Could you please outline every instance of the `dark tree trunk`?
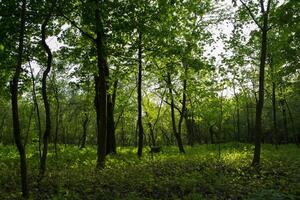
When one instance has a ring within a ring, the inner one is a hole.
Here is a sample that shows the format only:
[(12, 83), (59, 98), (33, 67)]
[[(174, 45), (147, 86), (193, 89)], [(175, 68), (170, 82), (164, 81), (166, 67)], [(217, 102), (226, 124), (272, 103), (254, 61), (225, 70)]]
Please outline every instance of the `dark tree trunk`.
[(251, 133), (251, 129), (250, 118), (249, 103), (247, 99), (246, 102), (246, 113), (247, 127), (247, 136), (248, 142), (252, 142)]
[(42, 40), (41, 42), (44, 49), (47, 54), (47, 65), (46, 69), (43, 73), (42, 82), (42, 94), (45, 110), (45, 116), (46, 120), (45, 125), (45, 131), (43, 137), (43, 148), (40, 166), (40, 178), (42, 178), (43, 177), (46, 170), (46, 162), (48, 150), (48, 144), (51, 131), (51, 124), (50, 109), (50, 105), (48, 100), (47, 91), (47, 77), (51, 69), (52, 63), (52, 53), (49, 47), (46, 42), (46, 27), (50, 19), (50, 13), (44, 21), (41, 28)]
[(186, 64), (184, 63), (183, 62), (184, 70), (184, 77), (185, 75), (183, 82), (183, 86), (182, 103), (182, 107), (180, 116), (178, 124), (178, 136), (176, 137), (180, 138), (180, 142), (182, 147), (180, 147), (180, 152), (184, 153), (186, 151), (184, 151), (181, 139), (181, 137), (182, 123), (184, 118), (187, 118), (186, 113), (186, 96), (187, 80), (187, 76), (188, 68)]
[(138, 156), (140, 157), (142, 156), (143, 146), (143, 137), (144, 133), (142, 121), (142, 90), (141, 92), (142, 84), (142, 35), (141, 30), (139, 30), (138, 41), (138, 60), (139, 64), (138, 69), (138, 107), (138, 123), (137, 121), (138, 129)]
[(126, 141), (125, 134), (125, 126), (124, 128), (125, 124), (125, 119), (126, 118), (122, 117), (121, 124), (121, 143), (124, 148), (125, 144), (125, 139)]
[(192, 115), (192, 118), (190, 118), (190, 115), (188, 110), (186, 110), (186, 125), (187, 133), (188, 145), (193, 146), (194, 144), (194, 136), (195, 122)]
[(236, 117), (237, 115), (236, 125), (237, 129), (236, 136), (237, 141), (240, 142), (240, 113), (239, 102), (239, 98), (237, 93), (236, 95), (235, 84), (233, 80), (234, 97), (235, 95), (236, 105)]
[(270, 3), (271, 0), (268, 1), (268, 7), (266, 12), (264, 9), (263, 0), (261, 0), (262, 4), (263, 21), (263, 25), (261, 28), (261, 45), (260, 56), (259, 77), (259, 88), (258, 101), (256, 107), (256, 113), (255, 134), (255, 144), (254, 155), (252, 163), (252, 166), (258, 166), (260, 162), (261, 146), (262, 124), (262, 114), (264, 102), (264, 91), (265, 67), (267, 51), (267, 42), (268, 22), (268, 18)]
[(24, 147), (25, 146), (28, 144), (29, 134), (31, 126), (32, 116), (34, 111), (34, 107), (32, 107), (32, 109), (30, 111), (28, 122), (28, 126), (26, 131), (26, 135), (24, 143)]
[(175, 113), (175, 106), (173, 94), (172, 88), (171, 77), (170, 73), (168, 71), (167, 76), (167, 82), (169, 90), (169, 93), (171, 101), (170, 108), (171, 106), (171, 114), (172, 124), (173, 132), (177, 141), (177, 143), (179, 150), (181, 153), (185, 153), (181, 137), (178, 133), (176, 128)]
[(154, 128), (151, 122), (150, 123), (150, 119), (148, 113), (149, 112), (145, 112), (147, 118), (148, 118), (147, 122), (148, 120), (147, 124), (149, 129), (150, 135), (150, 142), (151, 140), (150, 145), (150, 147), (153, 146), (155, 147), (156, 146), (156, 142), (154, 132)]
[(5, 120), (7, 116), (7, 114), (5, 111), (4, 114), (1, 120), (0, 129), (0, 144), (2, 142), (3, 132)]
[(237, 107), (237, 141), (240, 142), (241, 141), (240, 134), (241, 134), (240, 129), (240, 113), (239, 102), (239, 98), (237, 95), (236, 99)]
[[(60, 121), (60, 104), (58, 94), (57, 88), (53, 89), (55, 90), (55, 94), (56, 106), (56, 123), (55, 132), (54, 143), (55, 153), (56, 157), (58, 155), (58, 151), (57, 147), (58, 139), (59, 123)], [(55, 87), (57, 87), (56, 85)]]
[[(113, 91), (111, 96), (108, 92), (107, 97), (107, 139), (106, 150), (106, 154), (116, 154), (116, 144), (115, 131), (114, 112), (114, 106), (116, 97), (116, 93), (118, 81), (116, 79), (113, 84)], [(106, 65), (105, 72), (107, 77), (109, 77), (109, 70), (108, 65)], [(109, 90), (109, 85), (107, 85), (107, 90)]]
[(87, 130), (89, 118), (87, 113), (85, 113), (85, 115), (82, 126), (83, 128), (83, 132), (81, 140), (80, 149), (81, 149), (85, 148), (87, 135)]
[(287, 117), (286, 113), (285, 100), (281, 100), (280, 102), (282, 110), (283, 123), (284, 133), (283, 138), (282, 138), (286, 144), (287, 142), (288, 144), (289, 139), (288, 132)]
[(17, 63), (15, 68), (15, 72), (13, 76), (13, 79), (11, 83), (11, 98), (12, 112), (13, 128), (14, 138), (20, 157), (20, 167), (21, 177), (22, 193), (22, 197), (26, 199), (27, 199), (29, 198), (29, 194), (27, 176), (27, 172), (26, 153), (25, 148), (22, 143), (21, 135), (19, 118), (18, 105), (18, 89), (19, 79), (21, 71), (22, 65), (23, 50), (24, 44), (25, 27), (26, 13), (26, 0), (22, 0), (21, 18), (20, 27), (19, 44), (17, 58)]
[(270, 64), (272, 79), (272, 102), (273, 124), (273, 133), (274, 133), (272, 137), (272, 139), (275, 143), (277, 146), (278, 142), (277, 135), (278, 134), (277, 127), (277, 121), (276, 104), (276, 84), (274, 78), (275, 80), (275, 72), (271, 56), (270, 59)]
[[(223, 131), (223, 91), (221, 96), (220, 100), (221, 98), (220, 105), (220, 124), (219, 122), (220, 135), (222, 135)], [(226, 135), (224, 132), (223, 137), (224, 142), (226, 139)]]
[(96, 96), (95, 100), (96, 100), (97, 128), (97, 168), (99, 169), (104, 167), (105, 163), (106, 152), (107, 134), (107, 88), (106, 75), (105, 71), (107, 67), (107, 63), (106, 58), (104, 52), (104, 38), (103, 25), (100, 13), (100, 4), (99, 0), (97, 0), (96, 3), (95, 17), (96, 29), (96, 33), (97, 37), (95, 43), (96, 41), (97, 53), (97, 60), (98, 74), (95, 81)]
[(108, 118), (107, 121), (107, 141), (106, 154), (115, 154), (116, 152), (116, 146), (115, 131), (114, 114), (114, 107), (111, 96), (108, 93), (107, 111)]
[(299, 137), (300, 140), (300, 135), (298, 136), (297, 137), (296, 130), (294, 120), (294, 118), (292, 114), (291, 110), (288, 103), (286, 99), (285, 98), (285, 102), (286, 108), (287, 108), (291, 123), (292, 123), (292, 128), (294, 136), (294, 140), (296, 141), (294, 141), (297, 145), (298, 146), (299, 146), (299, 142), (300, 142), (297, 138)]

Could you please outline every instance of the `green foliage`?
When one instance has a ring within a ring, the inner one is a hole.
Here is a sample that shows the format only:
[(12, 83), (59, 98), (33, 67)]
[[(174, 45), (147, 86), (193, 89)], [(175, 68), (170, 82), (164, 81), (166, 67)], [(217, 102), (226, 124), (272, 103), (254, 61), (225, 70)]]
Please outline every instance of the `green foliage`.
[[(218, 149), (216, 145), (201, 145), (193, 147), (186, 147), (186, 155), (179, 155), (175, 146), (163, 147), (162, 153), (153, 155), (153, 158), (147, 150), (142, 160), (136, 157), (136, 149), (131, 147), (119, 148), (117, 155), (110, 155), (106, 164), (106, 168), (100, 171), (94, 171), (96, 151), (93, 145), (81, 150), (74, 146), (59, 146), (58, 158), (53, 154), (53, 150), (49, 153), (48, 164), (49, 168), (45, 178), (42, 183), (42, 190), (37, 192), (38, 156), (36, 146), (30, 146), (27, 156), (29, 161), (29, 177), (31, 185), (33, 198), (41, 197), (43, 199), (296, 199), (300, 197), (299, 185), (300, 181), (300, 166), (299, 149), (292, 145), (280, 146), (277, 151), (273, 145), (263, 145), (262, 164), (260, 168), (253, 168), (249, 166), (253, 149), (252, 145), (233, 143), (221, 144), (221, 158), (218, 157)], [(0, 199), (18, 199), (18, 177), (16, 171), (18, 163), (18, 156), (13, 146), (6, 146), (0, 145), (0, 182), (1, 186), (0, 193)]]

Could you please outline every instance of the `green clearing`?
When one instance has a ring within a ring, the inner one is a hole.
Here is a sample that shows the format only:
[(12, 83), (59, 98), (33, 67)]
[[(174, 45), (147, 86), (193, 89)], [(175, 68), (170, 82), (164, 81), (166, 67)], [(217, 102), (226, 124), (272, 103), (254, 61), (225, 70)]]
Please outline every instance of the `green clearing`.
[[(48, 160), (48, 169), (40, 190), (37, 188), (38, 162), (38, 152), (35, 146), (29, 146), (27, 151), (29, 179), (31, 198), (54, 199), (174, 199), (300, 199), (300, 149), (293, 145), (282, 145), (277, 149), (271, 145), (262, 145), (262, 162), (259, 170), (250, 166), (253, 152), (253, 145), (234, 143), (221, 144), (221, 155), (219, 159), (218, 145), (198, 145), (191, 148), (186, 145), (186, 154), (178, 154), (177, 147), (163, 147), (162, 152), (151, 156), (148, 148), (141, 160), (136, 157), (136, 149), (132, 147), (118, 148), (118, 155), (108, 155), (105, 169), (95, 172), (96, 156), (96, 148), (91, 146), (81, 150), (74, 146), (60, 146), (57, 158), (51, 145)], [(0, 145), (0, 199), (17, 199), (21, 197), (20, 188), (19, 166), (18, 154), (14, 146), (6, 146)]]

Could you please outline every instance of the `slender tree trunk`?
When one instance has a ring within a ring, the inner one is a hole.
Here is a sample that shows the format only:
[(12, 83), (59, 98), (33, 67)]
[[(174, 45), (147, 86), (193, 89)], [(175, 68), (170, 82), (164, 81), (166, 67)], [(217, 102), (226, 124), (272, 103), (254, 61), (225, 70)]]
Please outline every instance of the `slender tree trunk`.
[(97, 60), (98, 74), (96, 78), (96, 84), (95, 82), (96, 90), (96, 102), (97, 124), (97, 166), (95, 166), (99, 169), (103, 168), (105, 165), (106, 150), (107, 136), (107, 88), (106, 75), (105, 71), (107, 66), (106, 58), (104, 52), (105, 51), (104, 46), (104, 34), (103, 25), (100, 12), (100, 4), (99, 0), (96, 0), (95, 20), (96, 26), (96, 33), (97, 37), (95, 43), (96, 41), (97, 53)]
[(271, 136), (276, 138), (274, 138), (273, 137), (273, 141), (275, 142), (276, 145), (278, 144), (277, 133), (278, 135), (277, 126), (277, 121), (276, 104), (276, 84), (274, 78), (275, 80), (275, 72), (271, 56), (270, 59), (270, 64), (272, 79), (272, 102), (273, 124), (274, 136)]
[(187, 82), (187, 78), (188, 68), (186, 64), (184, 63), (183, 62), (184, 70), (184, 76), (185, 76), (183, 81), (183, 85), (182, 108), (181, 113), (178, 124), (178, 136), (180, 139), (182, 148), (181, 146), (180, 148), (180, 152), (185, 153), (185, 151), (184, 151), (181, 139), (181, 137), (182, 123), (184, 118), (187, 118), (186, 113), (186, 94)]
[(263, 11), (263, 23), (261, 39), (262, 39), (261, 46), (260, 56), (259, 77), (259, 90), (258, 101), (256, 107), (256, 113), (255, 134), (255, 144), (254, 155), (252, 163), (252, 167), (253, 166), (259, 165), (260, 161), (261, 147), (262, 124), (262, 114), (264, 102), (264, 90), (265, 72), (265, 68), (267, 49), (267, 42), (268, 22), (268, 12)]
[(240, 109), (239, 102), (239, 98), (237, 95), (236, 99), (237, 107), (237, 141), (239, 142), (241, 141), (241, 137), (240, 134), (241, 136), (240, 123)]
[(81, 149), (85, 148), (87, 135), (87, 130), (89, 118), (87, 113), (85, 113), (85, 115), (82, 126), (83, 128), (83, 134), (81, 140), (80, 149)]
[(47, 54), (47, 65), (46, 69), (43, 73), (42, 82), (42, 94), (45, 110), (45, 116), (46, 120), (45, 125), (45, 131), (43, 137), (43, 149), (40, 166), (40, 178), (42, 178), (43, 177), (46, 170), (46, 162), (48, 150), (48, 144), (51, 131), (51, 124), (50, 109), (50, 105), (48, 100), (47, 91), (47, 78), (52, 66), (52, 53), (49, 47), (46, 42), (46, 28), (48, 23), (50, 19), (51, 14), (49, 14), (44, 21), (42, 25), (41, 31), (42, 35), (42, 40), (41, 42), (44, 49)]
[(143, 137), (144, 133), (142, 121), (142, 90), (141, 92), (142, 84), (142, 35), (141, 30), (139, 30), (138, 41), (138, 59), (139, 63), (138, 70), (138, 123), (138, 156), (140, 157), (142, 156), (143, 146)]
[(233, 80), (234, 97), (235, 95), (236, 105), (236, 114), (237, 118), (236, 123), (237, 130), (236, 137), (237, 141), (240, 142), (240, 113), (239, 102), (239, 98), (237, 93), (236, 95), (235, 84)]
[(286, 144), (287, 143), (289, 142), (288, 132), (287, 117), (286, 113), (285, 100), (281, 100), (280, 102), (282, 110), (283, 124), (284, 130), (284, 134), (283, 138)]
[(4, 114), (1, 120), (0, 129), (0, 144), (2, 142), (3, 132), (5, 120), (7, 116), (7, 114), (5, 111)]
[(247, 128), (247, 136), (248, 142), (251, 142), (251, 131), (250, 118), (249, 103), (247, 99), (246, 101), (246, 114)]
[(122, 142), (121, 143), (124, 148), (125, 145), (125, 126), (124, 128), (125, 124), (125, 119), (126, 118), (122, 117), (121, 124), (121, 140)]
[(28, 144), (29, 134), (31, 126), (32, 116), (34, 111), (34, 107), (32, 107), (32, 109), (30, 111), (29, 115), (28, 126), (26, 131), (26, 135), (24, 143), (24, 147), (25, 146)]
[(36, 87), (35, 80), (32, 67), (29, 60), (30, 72), (31, 72), (32, 86), (32, 92), (34, 104), (36, 113), (36, 117), (38, 130), (38, 141), (39, 159), (41, 159), (42, 152), (41, 149), (41, 140), (42, 134), (41, 121), (39, 107), (36, 94)]
[[(294, 139), (297, 145), (298, 146), (299, 146), (299, 142), (300, 142), (297, 138), (296, 130), (294, 121), (294, 117), (293, 116), (290, 108), (288, 103), (286, 99), (284, 100), (285, 102), (286, 108), (287, 108), (291, 123), (292, 123), (292, 128), (294, 136), (295, 139)], [(300, 140), (300, 135), (298, 136), (299, 138)]]
[[(223, 132), (223, 93), (224, 87), (222, 87), (222, 91), (220, 99), (220, 118), (219, 129), (220, 139)], [(223, 137), (224, 142), (226, 139), (226, 135), (224, 132)]]
[(171, 110), (172, 126), (175, 137), (177, 141), (177, 143), (179, 150), (181, 153), (185, 153), (181, 137), (178, 133), (176, 128), (175, 113), (175, 107), (173, 93), (172, 91), (171, 76), (169, 72), (167, 74), (167, 82), (169, 90), (169, 94), (171, 99), (171, 105), (170, 103)]
[(29, 198), (29, 194), (27, 176), (27, 170), (26, 153), (25, 148), (22, 143), (21, 135), (19, 118), (18, 105), (18, 87), (20, 75), (22, 67), (23, 48), (24, 46), (25, 27), (26, 13), (26, 0), (22, 0), (21, 18), (20, 27), (19, 44), (17, 58), (17, 63), (15, 68), (15, 72), (11, 83), (11, 98), (12, 110), (13, 128), (14, 138), (20, 157), (20, 165), (21, 177), (22, 193), (22, 197), (26, 199), (28, 199)]
[(147, 122), (150, 134), (150, 147), (152, 146), (156, 146), (156, 142), (154, 132), (154, 128), (151, 122), (150, 123), (150, 119), (147, 110), (145, 113), (147, 118), (148, 118)]
[(107, 139), (106, 154), (111, 154), (109, 153), (115, 154), (116, 152), (116, 147), (115, 130), (114, 113), (114, 106), (113, 104), (111, 95), (108, 94), (107, 111), (108, 118), (107, 121)]
[[(56, 107), (56, 120), (55, 135), (54, 140), (55, 154), (57, 158), (58, 152), (57, 146), (58, 140), (58, 133), (59, 129), (60, 115), (60, 102), (59, 100), (57, 88), (54, 89), (55, 93)], [(57, 87), (56, 85), (55, 87)]]

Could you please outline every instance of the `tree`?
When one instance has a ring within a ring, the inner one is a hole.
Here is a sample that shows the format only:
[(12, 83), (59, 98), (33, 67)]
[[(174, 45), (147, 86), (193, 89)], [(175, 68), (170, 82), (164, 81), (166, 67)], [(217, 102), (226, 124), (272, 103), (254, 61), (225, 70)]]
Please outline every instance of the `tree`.
[(13, 130), (15, 142), (20, 156), (20, 167), (21, 175), (22, 191), (22, 195), (26, 200), (29, 196), (28, 184), (27, 177), (27, 170), (26, 153), (24, 145), (22, 143), (20, 125), (19, 119), (18, 104), (18, 89), (20, 74), (22, 69), (22, 65), (24, 42), (25, 31), (26, 15), (26, 6), (27, 2), (26, 0), (22, 0), (21, 15), (20, 23), (19, 42), (18, 50), (17, 59), (15, 70), (12, 81), (11, 82), (11, 102), (12, 106), (13, 124)]
[(261, 32), (261, 46), (260, 53), (259, 76), (259, 82), (258, 101), (256, 106), (256, 110), (255, 133), (255, 144), (254, 155), (252, 163), (252, 166), (256, 166), (259, 165), (260, 161), (261, 146), (262, 128), (262, 114), (264, 102), (265, 70), (266, 61), (267, 57), (267, 40), (268, 32), (270, 29), (269, 22), (269, 18), (271, 3), (272, 0), (267, 0), (267, 2), (263, 1), (265, 0), (260, 0), (260, 10), (261, 14), (260, 18), (262, 18), (262, 22), (259, 22), (253, 12), (248, 5), (242, 1), (244, 0), (239, 0), (242, 4), (247, 10), (252, 19), (256, 24), (259, 28)]

